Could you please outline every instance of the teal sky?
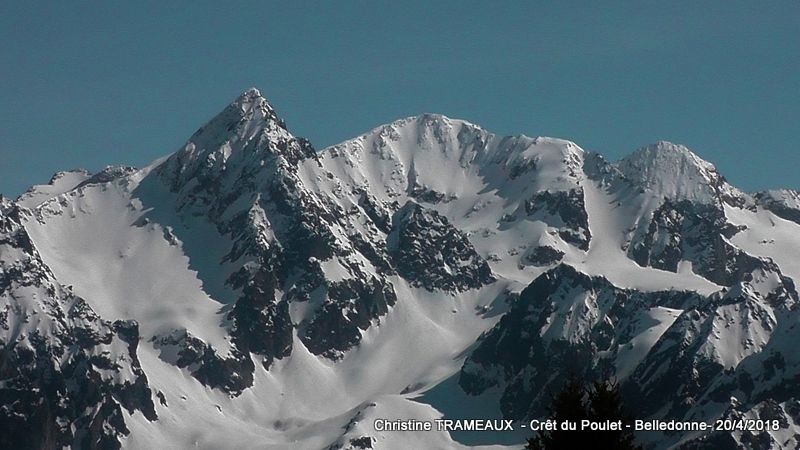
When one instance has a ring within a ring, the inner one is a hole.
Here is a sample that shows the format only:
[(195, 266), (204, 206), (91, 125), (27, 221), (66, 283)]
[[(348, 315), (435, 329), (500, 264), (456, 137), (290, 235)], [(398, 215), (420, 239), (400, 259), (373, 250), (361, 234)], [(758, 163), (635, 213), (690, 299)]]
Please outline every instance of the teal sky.
[(496, 133), (559, 136), (615, 160), (642, 145), (663, 139), (685, 144), (716, 165), (733, 184), (748, 190), (778, 187), (800, 188), (800, 119), (800, 1), (754, 1), (472, 2), (468, 1), (188, 2), (0, 2), (0, 192), (14, 197), (33, 184), (46, 182), (54, 171), (78, 167), (96, 170), (110, 164), (141, 165), (177, 149), (195, 130), (249, 86), (259, 87), (296, 135), (307, 137), (320, 149), (401, 117), (432, 111), (469, 120)]

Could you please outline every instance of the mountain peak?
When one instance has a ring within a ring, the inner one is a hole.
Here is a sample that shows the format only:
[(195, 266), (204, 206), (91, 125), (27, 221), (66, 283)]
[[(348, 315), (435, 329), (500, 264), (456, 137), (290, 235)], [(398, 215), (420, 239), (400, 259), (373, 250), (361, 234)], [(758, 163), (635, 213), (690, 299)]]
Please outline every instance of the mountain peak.
[[(276, 124), (279, 128), (286, 129), (285, 123), (277, 114), (275, 110), (264, 95), (256, 87), (251, 87), (238, 96), (226, 109), (232, 109), (239, 113), (241, 118), (245, 120), (268, 125), (272, 123)], [(221, 114), (216, 117), (222, 116), (225, 113), (225, 109)]]
[(617, 168), (629, 179), (636, 184), (660, 196), (676, 200), (690, 200), (706, 203), (716, 201), (719, 197), (720, 189), (729, 190), (724, 188), (727, 184), (718, 172), (714, 165), (704, 160), (685, 146), (666, 141), (659, 141), (654, 144), (643, 147), (616, 163)]
[(272, 121), (277, 122), (280, 127), (285, 129), (285, 123), (277, 115), (274, 109), (268, 101), (257, 88), (251, 87), (238, 96), (231, 104), (230, 107), (236, 108), (242, 113), (244, 118), (259, 120), (260, 119), (267, 122)]
[(626, 160), (629, 164), (667, 164), (666, 170), (678, 168), (695, 168), (699, 170), (710, 171), (716, 171), (714, 165), (704, 160), (684, 145), (662, 140), (640, 148), (630, 155), (622, 160), (623, 164)]
[(283, 137), (290, 136), (284, 122), (277, 114), (272, 106), (257, 88), (252, 87), (241, 94), (223, 110), (209, 121), (188, 140), (197, 148), (203, 147), (210, 148), (216, 147), (226, 140), (232, 141), (239, 140), (248, 141), (259, 134), (265, 132)]
[(279, 118), (275, 110), (257, 88), (249, 88), (241, 94), (223, 110), (194, 133), (180, 150), (171, 156), (160, 170), (170, 174), (174, 188), (187, 182), (192, 178), (202, 174), (204, 178), (216, 178), (235, 168), (234, 172), (262, 166), (269, 160), (281, 159), (294, 167), (299, 160), (309, 157), (314, 157), (314, 148), (304, 139), (295, 137), (288, 130), (284, 121)]
[(272, 141), (294, 140), (294, 137), (288, 131), (285, 123), (277, 114), (272, 106), (256, 87), (252, 87), (241, 94), (223, 110), (192, 135), (182, 151), (189, 150), (193, 153), (217, 152), (221, 147), (225, 147), (226, 158), (231, 153), (262, 137)]
[(263, 97), (259, 89), (255, 87), (250, 87), (250, 88), (246, 90), (241, 94), (239, 98), (243, 98), (260, 97), (264, 98)]

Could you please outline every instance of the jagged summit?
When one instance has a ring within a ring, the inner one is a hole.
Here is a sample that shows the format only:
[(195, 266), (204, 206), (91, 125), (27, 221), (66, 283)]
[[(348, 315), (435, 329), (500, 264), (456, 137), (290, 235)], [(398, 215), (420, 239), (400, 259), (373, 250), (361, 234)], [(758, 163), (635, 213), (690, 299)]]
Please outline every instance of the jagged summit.
[(271, 162), (280, 165), (296, 166), (299, 160), (315, 156), (315, 151), (307, 140), (296, 137), (289, 132), (284, 121), (278, 117), (277, 113), (257, 88), (249, 88), (222, 111), (194, 133), (180, 150), (171, 156), (159, 170), (163, 174), (171, 179), (174, 190), (196, 178), (203, 180), (218, 179), (228, 172), (234, 172), (231, 176), (236, 177), (238, 172), (251, 170)]
[(260, 119), (269, 122), (273, 121), (277, 122), (280, 127), (285, 129), (285, 123), (277, 115), (273, 107), (257, 88), (251, 87), (245, 91), (230, 104), (239, 108), (243, 114), (243, 117), (256, 120)]
[(264, 97), (258, 88), (254, 87), (250, 87), (243, 92), (237, 99), (234, 103), (236, 103), (245, 99), (253, 99), (264, 98)]
[(264, 96), (255, 88), (250, 88), (244, 92), (223, 110), (197, 131), (189, 140), (184, 149), (191, 147), (193, 151), (213, 151), (228, 140), (233, 151), (237, 142), (247, 143), (260, 135), (264, 134), (271, 138), (291, 138), (284, 121), (280, 118)]

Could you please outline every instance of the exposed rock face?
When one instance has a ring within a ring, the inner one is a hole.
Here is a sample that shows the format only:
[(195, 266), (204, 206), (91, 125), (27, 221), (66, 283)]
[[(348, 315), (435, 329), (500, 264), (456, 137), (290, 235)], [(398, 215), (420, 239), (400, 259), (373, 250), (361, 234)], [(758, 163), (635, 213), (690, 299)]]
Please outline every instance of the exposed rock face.
[[(217, 227), (222, 234), (230, 236), (234, 244), (225, 260), (241, 266), (228, 280), (228, 285), (242, 293), (228, 314), (237, 351), (256, 354), (266, 368), (292, 353), (292, 338), (296, 324), (289, 315), (291, 302), (312, 302), (313, 292), (320, 292), (324, 299), (314, 303), (309, 317), (298, 319), (301, 339), (313, 353), (335, 359), (359, 342), (363, 331), (375, 320), (386, 313), (396, 300), (391, 284), (382, 277), (377, 278), (364, 272), (353, 261), (361, 254), (383, 273), (392, 273), (383, 242), (358, 233), (343, 239), (334, 233), (344, 228), (346, 215), (341, 208), (309, 190), (300, 178), (297, 167), (305, 160), (316, 161), (317, 154), (307, 141), (293, 137), (268, 103), (257, 91), (250, 90), (192, 137), (185, 147), (159, 168), (159, 174), (180, 197), (180, 207), (192, 215), (202, 211)], [(366, 219), (379, 229), (388, 230), (391, 213), (379, 202), (364, 191), (361, 204)], [(344, 265), (353, 277), (337, 282), (328, 282), (320, 267), (327, 262)], [(252, 374), (239, 373), (240, 382), (252, 383)], [(236, 370), (249, 370), (251, 365), (237, 363)], [(238, 391), (243, 386), (238, 383), (233, 388)]]
[(84, 301), (59, 284), (43, 262), (21, 223), (26, 211), (0, 198), (0, 347), (0, 448), (121, 448), (121, 440), (130, 433), (123, 416), (123, 409), (130, 414), (142, 414), (149, 420), (157, 419), (146, 375), (142, 371), (137, 355), (139, 340), (138, 325), (132, 321), (109, 322), (100, 318)]
[(676, 272), (681, 261), (691, 261), (695, 272), (720, 285), (729, 286), (757, 268), (768, 268), (771, 263), (749, 255), (732, 245), (728, 240), (741, 230), (728, 222), (722, 209), (716, 205), (700, 204), (684, 200), (677, 203), (667, 201), (654, 212), (647, 231), (632, 242), (629, 248), (629, 254), (638, 264)]
[(545, 212), (553, 218), (558, 219), (554, 225), (559, 228), (558, 235), (566, 242), (584, 250), (588, 250), (591, 238), (582, 190), (578, 189), (573, 190), (552, 192), (547, 191), (539, 192), (526, 201), (525, 206), (526, 212), (531, 215), (541, 214)]
[[(613, 355), (622, 350), (642, 331), (639, 323), (652, 308), (680, 308), (699, 303), (702, 299), (694, 293), (675, 291), (644, 293), (616, 288), (604, 278), (588, 276), (567, 265), (562, 264), (540, 276), (525, 289), (510, 310), (492, 330), (485, 335), (462, 369), (458, 383), (468, 392), (475, 396), (496, 385), (504, 390), (500, 405), (506, 417), (520, 419), (543, 413), (548, 399), (547, 390), (555, 391), (571, 372), (588, 379), (615, 375)], [(609, 354), (604, 358), (598, 357), (602, 353)]]
[(426, 209), (416, 203), (409, 203), (397, 212), (393, 219), (393, 231), (388, 238), (389, 252), (399, 273), (414, 284), (425, 287), (430, 290), (438, 289), (459, 291), (478, 288), (493, 281), (494, 277), (486, 261), (479, 256), (465, 235), (453, 227), (445, 217), (432, 210)]
[[(774, 369), (763, 372), (764, 367), (781, 367), (780, 372), (785, 374), (786, 349), (778, 350), (781, 330), (797, 320), (798, 295), (792, 281), (777, 272), (757, 268), (728, 291), (707, 298), (691, 292), (670, 291), (645, 293), (618, 288), (602, 277), (591, 277), (565, 265), (560, 265), (539, 277), (524, 290), (507, 315), (485, 336), (465, 363), (458, 382), (469, 393), (477, 395), (495, 386), (502, 390), (501, 409), (507, 417), (517, 419), (536, 417), (544, 413), (548, 390), (556, 390), (568, 375), (575, 374), (586, 379), (613, 378), (620, 380), (624, 394), (637, 417), (682, 420), (698, 420), (706, 409), (722, 405), (734, 417), (759, 417), (763, 401), (794, 402), (791, 388), (758, 392), (759, 379), (774, 381), (783, 377)], [(775, 436), (763, 433), (743, 433), (734, 440), (728, 435), (707, 436), (686, 448), (702, 448), (720, 440), (744, 442), (749, 438), (774, 442)], [(637, 356), (637, 348), (647, 334), (661, 327), (666, 329), (653, 346)], [(789, 420), (781, 408), (772, 408), (784, 420)], [(663, 437), (662, 445), (677, 437)]]
[[(233, 323), (231, 333), (237, 347), (247, 354), (251, 352), (261, 356), (263, 365), (267, 368), (271, 365), (275, 358), (282, 358), (291, 354), (292, 344), (292, 332), (293, 328), (288, 309), (288, 302), (276, 299), (275, 293), (278, 283), (274, 270), (275, 265), (264, 260), (251, 277), (244, 275), (242, 282), (242, 296), (238, 299), (228, 317)], [(252, 373), (243, 377), (252, 383)], [(242, 366), (252, 371), (252, 364)], [(239, 280), (234, 278), (233, 282), (238, 284)], [(246, 273), (247, 267), (241, 270)]]
[(361, 332), (371, 326), (375, 320), (386, 314), (389, 308), (395, 304), (397, 298), (392, 285), (387, 281), (372, 277), (365, 283), (360, 279), (351, 279), (328, 283), (326, 297), (318, 313), (307, 325), (302, 336), (303, 342), (312, 353), (335, 359), (358, 344), (361, 339)]
[(564, 252), (549, 246), (541, 246), (533, 249), (525, 256), (525, 260), (533, 265), (542, 266), (547, 266), (559, 262), (564, 255)]
[[(228, 315), (234, 346), (232, 359), (222, 359), (215, 356), (214, 350), (193, 339), (169, 343), (181, 346), (188, 355), (177, 364), (191, 360), (194, 367), (201, 366), (192, 373), (206, 384), (236, 393), (252, 384), (253, 367), (249, 353), (257, 355), (265, 367), (291, 353), (293, 326), (288, 311), (288, 303), (276, 295), (276, 290), (284, 289), (287, 279), (303, 269), (309, 257), (331, 258), (335, 243), (325, 222), (332, 214), (300, 187), (296, 166), (306, 158), (316, 159), (316, 153), (307, 141), (293, 137), (266, 100), (254, 89), (245, 93), (191, 137), (185, 146), (158, 168), (157, 176), (178, 195), (178, 211), (186, 216), (203, 215), (224, 235), (230, 236), (234, 244), (225, 260), (240, 265), (226, 283), (241, 293)], [(210, 379), (207, 373), (234, 373), (237, 379), (230, 383), (220, 375), (218, 380)], [(281, 227), (273, 227), (272, 220), (286, 223)]]
[(154, 346), (160, 350), (162, 359), (181, 368), (188, 368), (196, 379), (207, 386), (220, 389), (235, 395), (239, 394), (253, 384), (253, 377), (254, 365), (249, 356), (234, 348), (227, 357), (220, 356), (215, 349), (184, 330), (177, 330), (168, 336), (158, 337), (153, 339)]
[(716, 295), (694, 308), (685, 311), (662, 336), (630, 378), (630, 385), (645, 401), (641, 407), (643, 414), (655, 414), (658, 409), (652, 402), (665, 401), (671, 402), (671, 408), (666, 412), (669, 417), (684, 417), (692, 414), (693, 402), (676, 402), (674, 395), (667, 395), (669, 387), (681, 394), (680, 398), (692, 400), (697, 403), (728, 402), (733, 395), (741, 401), (752, 400), (751, 376), (742, 371), (738, 374), (731, 373), (730, 369), (739, 367), (740, 361), (749, 355), (763, 352), (777, 327), (782, 315), (797, 302), (797, 294), (792, 286), (780, 285), (771, 293), (777, 301), (771, 307), (750, 283), (741, 283), (724, 295)]
[[(245, 361), (250, 353), (256, 356), (265, 368), (292, 354), (294, 332), (311, 353), (337, 360), (361, 341), (362, 333), (385, 316), (398, 299), (388, 278), (396, 273), (424, 288), (460, 291), (481, 287), (495, 280), (487, 264), (475, 251), (468, 239), (442, 216), (415, 204), (412, 213), (399, 213), (397, 202), (388, 203), (361, 187), (351, 192), (358, 200), (348, 212), (332, 199), (313, 191), (303, 178), (302, 166), (318, 165), (316, 153), (307, 141), (293, 137), (271, 107), (257, 91), (248, 91), (192, 136), (186, 146), (157, 169), (156, 174), (178, 197), (178, 213), (187, 216), (203, 215), (234, 243), (224, 261), (238, 266), (226, 283), (241, 294), (226, 315), (234, 345), (234, 355), (227, 359), (217, 356), (216, 350), (181, 331), (155, 339), (158, 346), (172, 346), (185, 354), (183, 358), (167, 358), (181, 367), (191, 367), (192, 373), (202, 383), (237, 394), (252, 383), (252, 365)], [(409, 194), (432, 204), (451, 198), (418, 185)], [(329, 279), (321, 267), (334, 265), (347, 273), (340, 279)], [(209, 378), (208, 373), (227, 372), (237, 377), (234, 383)], [(308, 303), (303, 317), (290, 317), (292, 303)], [(352, 228), (353, 219), (369, 227), (362, 232)], [(399, 245), (387, 245), (387, 235), (399, 237)]]

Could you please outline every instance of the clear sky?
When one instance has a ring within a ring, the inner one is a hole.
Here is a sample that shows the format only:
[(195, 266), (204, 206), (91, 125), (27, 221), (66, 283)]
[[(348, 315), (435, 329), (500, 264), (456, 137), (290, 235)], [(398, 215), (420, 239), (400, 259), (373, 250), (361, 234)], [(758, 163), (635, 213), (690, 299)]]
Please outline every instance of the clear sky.
[(193, 132), (249, 86), (259, 87), (296, 135), (307, 137), (320, 149), (398, 118), (430, 111), (470, 120), (496, 133), (559, 136), (616, 160), (642, 145), (663, 139), (685, 144), (716, 165), (734, 184), (748, 190), (778, 187), (800, 188), (800, 119), (800, 1), (502, 1), (339, 1), (175, 2), (0, 2), (0, 192), (14, 197), (31, 184), (46, 182), (54, 171), (78, 167), (96, 170), (110, 164), (141, 165), (176, 150)]

